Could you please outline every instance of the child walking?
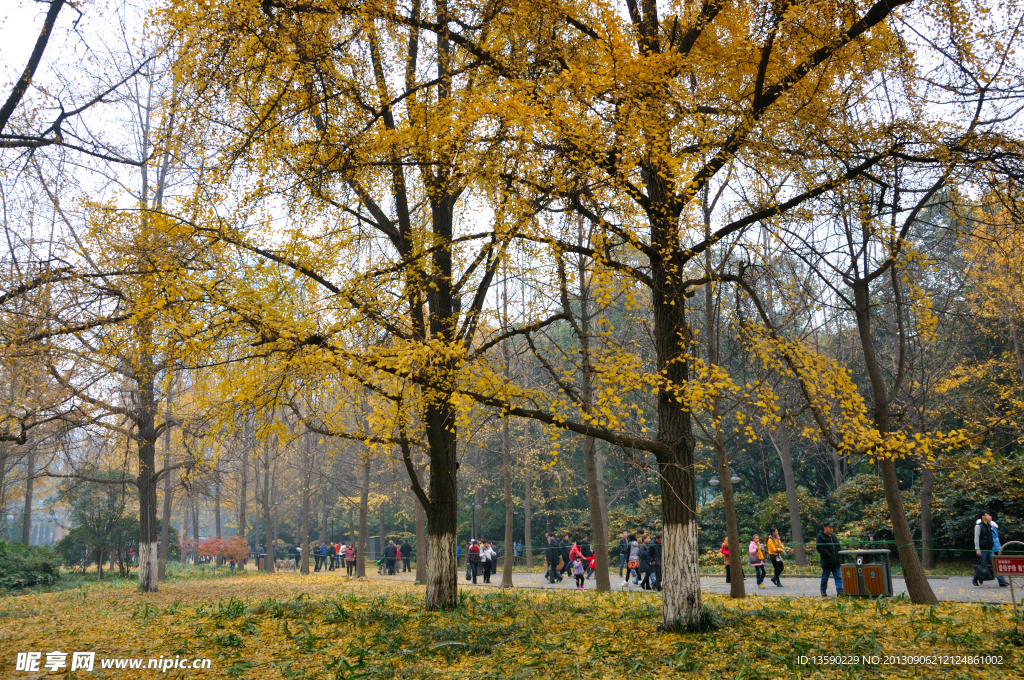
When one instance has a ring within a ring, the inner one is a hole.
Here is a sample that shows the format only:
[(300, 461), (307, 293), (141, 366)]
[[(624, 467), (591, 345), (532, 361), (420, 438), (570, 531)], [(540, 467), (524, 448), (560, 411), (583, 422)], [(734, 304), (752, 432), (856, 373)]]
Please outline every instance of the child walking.
[(585, 584), (585, 575), (586, 569), (581, 555), (577, 554), (572, 563), (572, 571), (575, 578), (577, 589), (581, 590), (585, 589), (584, 582)]

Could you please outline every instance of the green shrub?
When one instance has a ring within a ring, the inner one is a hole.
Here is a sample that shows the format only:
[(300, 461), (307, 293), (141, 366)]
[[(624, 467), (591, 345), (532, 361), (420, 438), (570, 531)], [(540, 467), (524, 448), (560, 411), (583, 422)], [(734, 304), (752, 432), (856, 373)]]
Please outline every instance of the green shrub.
[(0, 541), (0, 589), (9, 590), (41, 585), (47, 586), (56, 583), (60, 578), (59, 570), (61, 558), (52, 548), (19, 544), (11, 544)]

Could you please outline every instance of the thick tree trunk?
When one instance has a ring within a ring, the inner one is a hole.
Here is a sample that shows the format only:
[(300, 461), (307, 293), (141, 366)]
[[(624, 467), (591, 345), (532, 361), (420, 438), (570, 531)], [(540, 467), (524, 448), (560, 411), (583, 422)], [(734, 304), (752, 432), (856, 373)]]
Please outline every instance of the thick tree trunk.
[(932, 496), (934, 485), (934, 471), (925, 463), (922, 470), (922, 486), (920, 494), (921, 512), (922, 560), (924, 569), (935, 569), (935, 555), (932, 543)]
[(457, 514), (457, 467), (456, 412), (449, 402), (428, 404), (425, 410), (425, 421), (430, 447), (430, 476), (427, 496), (430, 502), (426, 509), (427, 527), (427, 549), (428, 553), (425, 606), (428, 611), (454, 609), (458, 606), (456, 544)]
[[(157, 522), (157, 481), (155, 465), (155, 456), (157, 433), (155, 419), (158, 407), (155, 394), (152, 365), (148, 355), (144, 355), (142, 364), (147, 372), (138, 378), (139, 406), (135, 413), (136, 439), (138, 463), (137, 485), (139, 496), (139, 592), (157, 592), (159, 583), (159, 556)], [(145, 325), (140, 332), (148, 338), (151, 334), (151, 329)]]
[(363, 460), (362, 469), (362, 477), (359, 512), (359, 526), (358, 543), (356, 559), (356, 578), (366, 578), (366, 555), (369, 543), (368, 538), (368, 498), (370, 478), (370, 464), (369, 453), (365, 453), (367, 457)]
[[(505, 510), (504, 556), (500, 588), (513, 588), (513, 568), (514, 552), (512, 548), (514, 541), (514, 518), (512, 498), (512, 475), (511, 446), (508, 419), (507, 415), (502, 421), (502, 456)], [(506, 368), (508, 364), (508, 358), (506, 352)]]
[[(172, 485), (171, 474), (165, 471), (170, 467), (171, 432), (169, 426), (164, 430), (163, 445), (164, 450), (163, 467), (164, 472), (163, 485), (162, 517), (159, 544), (158, 580), (163, 581), (166, 576), (166, 567), (169, 551), (169, 532), (172, 509)], [(167, 407), (165, 418), (169, 421), (171, 414), (172, 396), (169, 389), (167, 400)]]
[[(698, 561), (698, 532), (696, 510), (696, 482), (694, 472), (694, 440), (690, 415), (677, 400), (673, 389), (660, 389), (657, 396), (659, 424), (658, 441), (663, 447), (656, 455), (661, 475), (661, 496), (664, 530), (663, 553), (663, 625), (669, 629), (698, 627), (703, 616)], [(664, 217), (652, 222), (652, 244), (666, 256), (652, 261), (654, 340), (658, 369), (671, 388), (680, 389), (690, 381), (686, 353), (691, 334), (685, 318), (686, 297), (679, 288), (681, 253), (678, 249), (678, 229), (674, 222)], [(664, 182), (652, 176), (649, 190), (655, 205), (664, 205), (667, 192)]]
[(29, 448), (26, 458), (26, 474), (23, 517), (21, 542), (24, 544), (30, 544), (31, 540), (34, 478), (35, 474), (35, 453), (33, 448)]
[(783, 470), (791, 532), (791, 542), (795, 556), (795, 562), (797, 566), (806, 566), (807, 561), (802, 530), (802, 523), (799, 511), (798, 498), (791, 454), (791, 441), (789, 429), (790, 421), (786, 418), (774, 436), (777, 446), (777, 450)]
[(425, 511), (418, 497), (414, 497), (414, 510), (416, 534), (415, 557), (415, 579), (417, 583), (424, 583), (426, 579), (426, 569), (427, 561), (426, 548), (427, 544)]

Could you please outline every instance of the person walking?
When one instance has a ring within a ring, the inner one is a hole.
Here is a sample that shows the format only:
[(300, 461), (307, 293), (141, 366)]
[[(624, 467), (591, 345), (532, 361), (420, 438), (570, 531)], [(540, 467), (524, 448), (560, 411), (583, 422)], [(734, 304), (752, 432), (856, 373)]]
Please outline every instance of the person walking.
[(545, 558), (548, 564), (548, 570), (547, 579), (549, 583), (561, 582), (562, 578), (558, 571), (558, 563), (560, 555), (560, 550), (554, 537), (549, 535), (547, 539), (547, 545), (545, 549)]
[(783, 553), (785, 549), (783, 545), (777, 528), (772, 528), (767, 543), (767, 547), (770, 561), (773, 567), (774, 572), (771, 581), (778, 587), (784, 587), (780, 580), (780, 577), (784, 569)]
[(398, 549), (393, 540), (389, 540), (387, 545), (384, 549), (384, 564), (385, 572), (389, 575), (395, 575), (395, 566), (398, 553)]
[(323, 562), (323, 557), (325, 550), (325, 546), (323, 542), (322, 542), (314, 548), (314, 552), (315, 566), (314, 571), (317, 572), (321, 571), (321, 567)]
[(624, 530), (618, 542), (619, 566), (619, 576), (621, 579), (628, 560), (629, 551), (628, 532)]
[(639, 572), (644, 575), (639, 585), (643, 590), (651, 590), (652, 558), (651, 540), (650, 536), (645, 536), (639, 546), (638, 554), (639, 568)]
[(724, 556), (724, 561), (726, 580), (727, 584), (731, 583), (730, 564), (729, 558), (730, 550), (729, 552), (728, 537), (724, 538), (720, 548), (720, 553)]
[(629, 550), (627, 563), (626, 565), (628, 570), (624, 581), (622, 585), (623, 588), (628, 588), (631, 575), (636, 585), (639, 581), (638, 566), (639, 568), (639, 545), (635, 535), (631, 534), (628, 537), (628, 544)]
[(572, 572), (574, 576), (577, 590), (585, 590), (585, 576), (586, 568), (584, 564), (583, 556), (578, 551), (572, 563)]
[(560, 576), (563, 574), (567, 575), (571, 574), (571, 559), (570, 555), (573, 545), (570, 534), (566, 533), (563, 537), (559, 544), (562, 560), (562, 567), (559, 572)]
[(477, 580), (479, 572), (481, 556), (480, 555), (480, 546), (477, 544), (476, 539), (471, 539), (470, 544), (467, 550), (467, 564), (470, 570), (471, 577), (473, 585), (477, 584)]
[(750, 563), (755, 569), (757, 587), (764, 588), (763, 580), (764, 580), (766, 573), (763, 550), (760, 543), (760, 538), (758, 534), (754, 534), (748, 546), (748, 551), (750, 558)]
[[(993, 561), (993, 554), (1001, 549), (998, 537), (998, 525), (992, 518), (991, 514), (987, 511), (982, 511), (974, 526), (974, 544), (976, 555), (976, 565), (975, 574), (972, 580), (972, 585), (980, 586), (984, 580), (990, 580), (991, 576), (987, 578), (980, 578), (984, 575), (994, 574)], [(1009, 585), (1001, 575), (996, 575), (1000, 587), (1005, 587)]]
[(412, 547), (407, 538), (403, 540), (403, 541), (400, 547), (401, 554), (402, 556), (403, 572), (408, 572), (412, 571), (411, 567), (412, 551)]
[(356, 553), (356, 549), (354, 545), (348, 545), (345, 550), (345, 556), (347, 572), (347, 576), (351, 577), (355, 574)]
[(834, 534), (834, 524), (830, 521), (825, 523), (816, 538), (816, 549), (820, 556), (822, 572), (820, 586), (821, 597), (827, 597), (827, 587), (830, 574), (834, 581), (838, 597), (844, 595), (841, 569), (840, 544)]
[(480, 546), (480, 565), (483, 570), (483, 583), (490, 583), (490, 572), (495, 563), (495, 558), (497, 554), (488, 541), (484, 541)]

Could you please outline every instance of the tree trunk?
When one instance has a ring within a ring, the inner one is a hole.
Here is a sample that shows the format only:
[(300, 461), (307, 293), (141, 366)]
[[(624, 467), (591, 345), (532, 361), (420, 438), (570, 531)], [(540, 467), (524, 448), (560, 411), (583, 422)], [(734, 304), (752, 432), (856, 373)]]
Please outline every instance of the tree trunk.
[(305, 456), (302, 481), (301, 500), (301, 525), (299, 535), (299, 541), (301, 560), (300, 572), (304, 575), (309, 575), (309, 523), (311, 488), (311, 480), (313, 469), (313, 452), (312, 435), (306, 433), (304, 450)]
[(98, 581), (103, 579), (103, 550), (96, 550), (96, 561), (97, 565)]
[[(164, 431), (163, 446), (164, 450), (163, 467), (164, 471), (163, 486), (162, 521), (159, 541), (158, 572), (158, 580), (163, 581), (166, 576), (166, 566), (169, 550), (169, 532), (172, 509), (172, 487), (171, 474), (167, 471), (170, 466), (171, 434), (170, 428), (166, 427)], [(167, 407), (164, 420), (169, 421), (172, 416), (172, 393), (169, 387), (167, 398)]]
[[(712, 397), (713, 443), (721, 486), (729, 549), (730, 581), (730, 598), (741, 599), (745, 597), (745, 585), (743, 575), (743, 557), (745, 550), (741, 553), (734, 496), (729, 465), (729, 459), (721, 429), (721, 405), (718, 396)], [(716, 367), (719, 363), (718, 340), (720, 318), (716, 311), (717, 307), (712, 282), (707, 282), (704, 287), (705, 299), (705, 330), (709, 365)], [(710, 237), (710, 210), (705, 204), (705, 238)], [(709, 275), (713, 270), (709, 251), (705, 251), (705, 267)]]
[(200, 515), (200, 505), (197, 493), (191, 496), (192, 504), (192, 510), (191, 514), (192, 524), (193, 546), (193, 564), (199, 564), (199, 556), (200, 531), (199, 521)]
[[(502, 456), (504, 491), (505, 516), (504, 548), (505, 550), (500, 588), (513, 588), (513, 570), (514, 552), (512, 548), (514, 541), (514, 518), (512, 498), (512, 466), (510, 449), (511, 445), (508, 420), (507, 416), (502, 419)], [(508, 358), (506, 349), (506, 369), (508, 365)]]
[(413, 496), (416, 533), (416, 542), (415, 549), (416, 561), (415, 579), (417, 583), (424, 583), (426, 579), (426, 568), (427, 562), (426, 547), (427, 543), (426, 536), (426, 528), (425, 511), (418, 497)]
[(458, 605), (456, 544), (457, 514), (457, 466), (456, 412), (450, 401), (442, 401), (428, 404), (425, 409), (425, 423), (430, 447), (430, 475), (427, 496), (430, 502), (426, 509), (427, 527), (427, 569), (425, 607), (429, 611), (455, 609)]
[(385, 514), (384, 516), (385, 508), (385, 503), (382, 501), (378, 506), (378, 525), (379, 541), (382, 554), (377, 557), (383, 558), (383, 551), (386, 541)]
[(932, 496), (934, 485), (934, 472), (925, 461), (922, 472), (922, 486), (920, 494), (921, 512), (922, 560), (924, 569), (935, 569), (935, 555), (932, 543)]
[[(595, 439), (587, 435), (584, 439), (584, 453), (585, 473), (593, 547), (595, 552), (596, 588), (599, 592), (607, 592), (611, 591), (609, 571), (607, 543), (607, 532), (602, 505), (603, 491), (603, 479), (598, 478)], [(593, 373), (589, 341), (590, 323), (591, 318), (589, 288), (586, 282), (586, 269), (582, 257), (578, 260), (579, 298), (580, 309), (578, 331), (582, 364), (582, 396), (585, 410), (591, 413), (593, 406)], [(579, 233), (580, 246), (584, 245), (584, 235), (581, 227)], [(568, 315), (572, 310), (565, 309)]]
[(222, 538), (221, 531), (221, 496), (220, 489), (219, 474), (217, 470), (214, 470), (214, 508), (215, 530), (215, 536), (218, 540)]
[(610, 537), (608, 533), (609, 529), (608, 522), (608, 508), (606, 498), (606, 488), (604, 470), (604, 461), (605, 457), (603, 451), (605, 443), (603, 440), (595, 440), (595, 461), (597, 478), (598, 482), (597, 487), (599, 495), (599, 502), (601, 513), (602, 525), (606, 533), (601, 538), (602, 543), (605, 547), (605, 552), (608, 553), (611, 545), (607, 543)]
[(362, 480), (360, 497), (358, 545), (356, 559), (356, 578), (366, 578), (366, 555), (369, 543), (368, 538), (368, 498), (370, 478), (370, 462), (368, 451), (362, 465)]
[(264, 571), (272, 574), (275, 570), (275, 565), (273, 557), (272, 535), (271, 500), (270, 494), (271, 488), (271, 469), (269, 458), (269, 450), (264, 450), (267, 457), (264, 462), (263, 472), (262, 493), (261, 501), (264, 539), (264, 551), (266, 555), (264, 562)]
[[(912, 602), (916, 604), (937, 604), (937, 599), (926, 577), (916, 550), (898, 486), (895, 464), (892, 459), (880, 459), (878, 463), (881, 471), (887, 506), (890, 516), (906, 587)], [(859, 337), (873, 396), (873, 418), (875, 427), (880, 435), (885, 436), (889, 433), (889, 412), (890, 404), (888, 393), (874, 349), (870, 321), (870, 306), (868, 282), (860, 278), (853, 287), (855, 308)]]
[[(527, 569), (531, 569), (534, 567), (534, 560), (532, 538), (532, 480), (530, 460), (528, 445), (523, 457), (524, 473), (524, 549)], [(531, 427), (528, 423), (527, 428)]]
[(799, 511), (798, 498), (791, 454), (791, 441), (789, 427), (791, 423), (789, 419), (785, 418), (781, 426), (773, 437), (783, 470), (791, 532), (791, 543), (794, 550), (795, 562), (797, 566), (805, 567), (807, 561), (802, 530), (802, 523)]
[(186, 564), (186, 545), (188, 533), (190, 501), (187, 492), (183, 499), (183, 515), (179, 537), (180, 548), (179, 563)]
[(247, 515), (246, 517), (247, 503), (248, 469), (247, 451), (243, 449), (241, 456), (241, 478), (240, 482), (237, 525), (237, 535), (243, 537), (248, 547), (247, 524)]
[(26, 459), (26, 474), (24, 504), (22, 535), (21, 542), (24, 544), (30, 544), (31, 540), (32, 516), (33, 494), (35, 467), (35, 453), (34, 448), (30, 447)]
[[(657, 395), (659, 425), (658, 440), (662, 447), (656, 455), (661, 477), (661, 496), (664, 531), (663, 554), (663, 625), (667, 629), (688, 628), (700, 625), (702, 610), (698, 557), (699, 549), (696, 510), (696, 482), (694, 474), (694, 439), (689, 412), (684, 409), (670, 389), (660, 389)], [(689, 380), (686, 352), (691, 333), (685, 319), (686, 298), (679, 286), (681, 275), (677, 270), (682, 255), (678, 248), (678, 227), (669, 220), (652, 220), (652, 245), (667, 256), (652, 262), (652, 281), (653, 330), (658, 372), (665, 377), (667, 385), (683, 387)], [(662, 180), (652, 176), (649, 189), (659, 205), (667, 190)]]

